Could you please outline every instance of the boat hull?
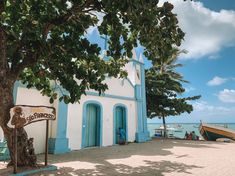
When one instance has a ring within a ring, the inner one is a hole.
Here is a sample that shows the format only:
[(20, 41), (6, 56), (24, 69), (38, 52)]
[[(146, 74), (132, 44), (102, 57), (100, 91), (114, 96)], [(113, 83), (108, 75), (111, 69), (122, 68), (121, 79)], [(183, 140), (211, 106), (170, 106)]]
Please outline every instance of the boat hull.
[(199, 128), (199, 130), (204, 139), (210, 141), (215, 141), (219, 138), (228, 138), (234, 140), (235, 140), (235, 132), (232, 132), (232, 131), (225, 128), (210, 126), (205, 125), (201, 124)]

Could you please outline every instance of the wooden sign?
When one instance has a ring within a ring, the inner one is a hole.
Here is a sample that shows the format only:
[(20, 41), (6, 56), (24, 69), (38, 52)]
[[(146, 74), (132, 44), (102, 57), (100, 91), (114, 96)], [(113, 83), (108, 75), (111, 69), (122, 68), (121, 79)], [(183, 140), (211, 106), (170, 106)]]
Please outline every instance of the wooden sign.
[(20, 105), (12, 108), (11, 108), (10, 112), (10, 116), (11, 118), (8, 124), (9, 127), (19, 128), (27, 125), (34, 122), (45, 120), (55, 120), (56, 118), (55, 108), (51, 107), (41, 106), (30, 106)]

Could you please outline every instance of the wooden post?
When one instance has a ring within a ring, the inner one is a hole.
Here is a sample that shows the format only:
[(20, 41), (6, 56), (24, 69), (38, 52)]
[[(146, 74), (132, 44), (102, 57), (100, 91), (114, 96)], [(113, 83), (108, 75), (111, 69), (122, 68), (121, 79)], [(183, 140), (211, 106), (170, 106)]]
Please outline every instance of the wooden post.
[(15, 126), (14, 131), (14, 169), (13, 173), (16, 174), (17, 172), (17, 130)]
[(49, 165), (48, 164), (48, 138), (49, 124), (49, 120), (46, 120), (46, 136), (45, 149), (45, 166)]

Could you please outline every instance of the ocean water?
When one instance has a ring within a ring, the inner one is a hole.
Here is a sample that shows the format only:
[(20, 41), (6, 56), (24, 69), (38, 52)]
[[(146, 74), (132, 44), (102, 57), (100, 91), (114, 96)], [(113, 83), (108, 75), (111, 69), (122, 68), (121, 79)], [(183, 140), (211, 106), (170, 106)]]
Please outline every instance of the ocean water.
[[(182, 127), (178, 129), (180, 129), (183, 131), (174, 131), (172, 132), (174, 136), (180, 138), (184, 138), (186, 131), (189, 133), (193, 131), (195, 131), (196, 135), (197, 135), (202, 138), (199, 131), (199, 127), (200, 123), (168, 123), (170, 124), (166, 124), (170, 127), (176, 128), (179, 125)], [(154, 136), (155, 132), (155, 129), (159, 129), (158, 128), (163, 125), (159, 123), (149, 123), (147, 124), (150, 135), (151, 137)], [(235, 123), (213, 123), (215, 124), (210, 123), (210, 124), (225, 127), (235, 130)]]

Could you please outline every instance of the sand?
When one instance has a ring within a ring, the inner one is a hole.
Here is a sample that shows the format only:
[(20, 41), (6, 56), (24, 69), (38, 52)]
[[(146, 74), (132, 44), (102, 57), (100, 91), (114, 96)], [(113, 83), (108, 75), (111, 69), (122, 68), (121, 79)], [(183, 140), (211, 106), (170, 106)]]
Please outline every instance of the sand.
[[(57, 166), (59, 170), (33, 175), (50, 176), (59, 175), (72, 176), (76, 175), (87, 176), (97, 175), (114, 176), (119, 175), (154, 176), (231, 176), (235, 176), (235, 170), (234, 166), (235, 160), (235, 143), (210, 142), (200, 141), (172, 140), (157, 140), (155, 139), (145, 143), (133, 143), (123, 146), (116, 146), (97, 148), (92, 148), (71, 152), (67, 154), (55, 155), (49, 155), (49, 163)], [(0, 166), (4, 172), (4, 163), (0, 162)], [(43, 161), (43, 156), (39, 155), (39, 160)]]

